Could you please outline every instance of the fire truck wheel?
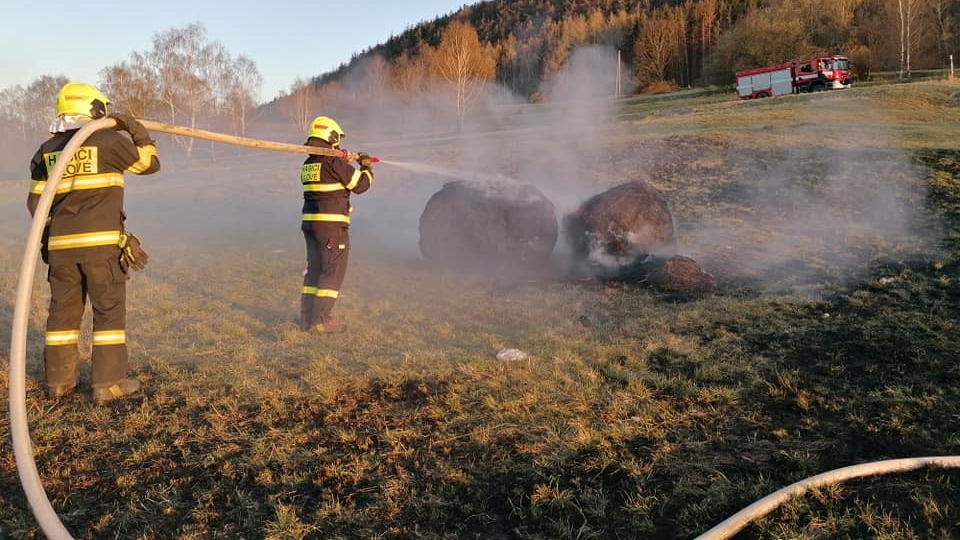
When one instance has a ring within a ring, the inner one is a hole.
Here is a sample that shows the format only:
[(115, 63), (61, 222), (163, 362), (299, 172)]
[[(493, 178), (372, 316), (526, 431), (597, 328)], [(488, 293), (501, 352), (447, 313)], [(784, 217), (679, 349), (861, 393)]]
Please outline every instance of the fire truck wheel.
[(761, 98), (765, 98), (769, 97), (767, 93), (765, 92), (760, 92), (756, 94), (755, 98), (759, 99)]

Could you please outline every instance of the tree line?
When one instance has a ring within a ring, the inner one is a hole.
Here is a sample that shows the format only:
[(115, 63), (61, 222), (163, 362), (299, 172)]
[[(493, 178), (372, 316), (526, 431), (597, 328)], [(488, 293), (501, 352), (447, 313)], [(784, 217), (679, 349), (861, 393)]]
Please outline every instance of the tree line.
[(458, 21), (472, 26), (496, 63), (496, 81), (520, 95), (529, 95), (564, 66), (574, 48), (598, 43), (620, 49), (640, 92), (657, 88), (732, 83), (736, 70), (788, 61), (811, 54), (842, 53), (849, 56), (864, 79), (874, 71), (896, 71), (908, 79), (914, 69), (946, 68), (951, 53), (960, 45), (960, 0), (493, 0), (466, 6), (455, 13), (412, 28), (356, 56), (336, 70), (309, 81), (319, 86), (341, 79), (345, 73), (372, 56), (381, 56), (396, 72), (394, 78), (405, 79), (404, 71), (416, 63), (416, 58), (438, 47), (449, 24)]
[[(335, 70), (310, 79), (296, 80), (273, 104), (301, 128), (308, 121), (307, 114), (318, 102), (345, 108), (374, 104), (383, 91), (412, 96), (425, 92), (448, 97), (461, 122), (477, 83), (493, 82), (533, 101), (540, 98), (540, 88), (566, 69), (570, 55), (583, 46), (600, 45), (619, 51), (634, 92), (659, 92), (700, 85), (732, 85), (737, 70), (774, 64), (820, 54), (845, 54), (852, 60), (858, 79), (867, 80), (874, 71), (894, 71), (906, 81), (916, 69), (949, 68), (952, 53), (960, 44), (960, 0), (491, 0), (463, 7), (457, 12), (414, 27), (358, 54)], [(364, 73), (363, 84), (355, 84), (357, 73)]]

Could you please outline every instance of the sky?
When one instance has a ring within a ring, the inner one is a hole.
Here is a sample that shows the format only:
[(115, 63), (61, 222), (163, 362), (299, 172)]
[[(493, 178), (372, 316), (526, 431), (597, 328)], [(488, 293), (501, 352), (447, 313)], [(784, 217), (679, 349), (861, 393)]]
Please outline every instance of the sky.
[(420, 23), (453, 13), (469, 2), (453, 0), (352, 0), (342, 3), (275, 0), (264, 2), (245, 0), (226, 2), (207, 0), (164, 0), (141, 3), (125, 3), (91, 0), (80, 3), (56, 0), (43, 3), (43, 9), (23, 0), (8, 3), (0, 22), (0, 90), (16, 85), (25, 87), (43, 75), (60, 76), (98, 85), (100, 69), (128, 60), (131, 53), (150, 51), (156, 34), (198, 23), (206, 29), (208, 43), (220, 43), (235, 58), (243, 54), (255, 63), (264, 80), (259, 97), (261, 102), (270, 101), (300, 78), (305, 79), (331, 71), (349, 62), (352, 56), (381, 43)]

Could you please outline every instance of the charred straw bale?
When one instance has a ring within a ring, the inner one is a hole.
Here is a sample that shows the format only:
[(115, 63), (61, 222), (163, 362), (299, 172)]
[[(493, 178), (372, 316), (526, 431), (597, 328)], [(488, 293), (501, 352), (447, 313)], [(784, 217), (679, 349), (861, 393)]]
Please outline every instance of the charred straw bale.
[(433, 264), (460, 269), (520, 269), (537, 267), (549, 261), (558, 237), (558, 222), (555, 207), (535, 186), (506, 181), (473, 182), (455, 181), (446, 184), (428, 200), (419, 222), (420, 250), (425, 259)]
[(675, 255), (667, 259), (659, 258), (653, 258), (644, 264), (645, 270), (642, 280), (645, 284), (656, 289), (673, 292), (698, 293), (714, 292), (717, 286), (716, 278), (708, 272), (694, 259), (680, 255)]
[(645, 182), (635, 181), (609, 189), (587, 200), (575, 211), (564, 217), (564, 228), (572, 250), (574, 262), (596, 277), (616, 279), (623, 269), (636, 264), (656, 252), (671, 249), (675, 241), (673, 220), (667, 202), (655, 188)]

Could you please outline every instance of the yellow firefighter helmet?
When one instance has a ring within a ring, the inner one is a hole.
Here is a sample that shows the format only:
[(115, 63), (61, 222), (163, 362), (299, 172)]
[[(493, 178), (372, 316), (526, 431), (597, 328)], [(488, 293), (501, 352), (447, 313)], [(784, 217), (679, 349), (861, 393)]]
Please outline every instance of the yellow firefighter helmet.
[(335, 148), (338, 147), (341, 140), (345, 135), (343, 131), (337, 122), (330, 118), (325, 116), (319, 116), (312, 121), (311, 126), (308, 132), (308, 137), (315, 137), (328, 142)]
[(106, 115), (109, 101), (99, 90), (87, 84), (78, 82), (69, 82), (62, 87), (58, 94), (56, 109), (58, 115), (81, 115), (90, 117), (94, 119), (100, 118)]

